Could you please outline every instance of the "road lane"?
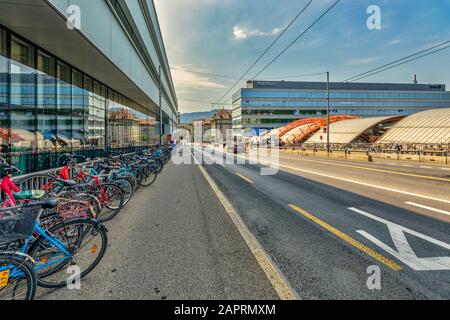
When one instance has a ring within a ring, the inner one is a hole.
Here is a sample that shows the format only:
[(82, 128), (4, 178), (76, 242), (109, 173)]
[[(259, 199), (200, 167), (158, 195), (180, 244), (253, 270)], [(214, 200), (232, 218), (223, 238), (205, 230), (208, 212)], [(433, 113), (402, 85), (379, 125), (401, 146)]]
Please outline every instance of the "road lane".
[[(440, 271), (416, 271), (411, 266), (416, 266), (408, 259), (409, 265), (400, 260), (363, 235), (372, 235), (387, 247), (397, 249), (392, 233), (386, 224), (369, 218), (349, 209), (356, 208), (418, 234), (434, 239), (435, 243), (417, 237), (408, 233), (404, 234), (409, 248), (414, 254), (418, 263), (424, 263), (423, 258), (449, 257), (449, 249), (439, 246), (436, 243), (450, 243), (449, 224), (429, 217), (421, 211), (419, 215), (406, 204), (406, 195), (393, 194), (371, 189), (360, 191), (361, 187), (353, 185), (336, 186), (329, 182), (325, 184), (315, 177), (311, 178), (303, 174), (281, 171), (275, 176), (261, 176), (259, 165), (229, 165), (225, 168), (215, 165), (205, 167), (208, 171), (236, 207), (254, 233), (266, 247), (287, 277), (303, 297), (310, 298), (326, 297), (331, 298), (450, 298), (450, 270)], [(367, 267), (379, 262), (336, 237), (304, 217), (293, 214), (288, 205), (296, 205), (367, 246), (393, 259), (403, 266), (403, 270), (395, 272), (388, 268), (383, 268), (383, 289), (377, 292), (369, 291), (365, 285)], [(236, 172), (255, 182), (251, 184), (236, 176)], [(293, 220), (294, 215), (298, 220)]]
[[(409, 176), (403, 176), (393, 175), (388, 172), (383, 172), (365, 171), (361, 173), (353, 168), (338, 166), (337, 169), (322, 160), (317, 162), (309, 161), (302, 161), (299, 159), (289, 159), (279, 158), (279, 169), (336, 187), (363, 195), (378, 201), (384, 201), (417, 213), (450, 222), (450, 217), (437, 211), (428, 210), (418, 207), (411, 208), (406, 202), (415, 202), (442, 211), (450, 211), (450, 182), (436, 181)], [(218, 159), (225, 155), (228, 162), (232, 163), (236, 156), (228, 154), (223, 154), (220, 150), (216, 150)], [(269, 158), (265, 158), (262, 163), (269, 160)], [(237, 159), (242, 159), (242, 156), (238, 156)]]

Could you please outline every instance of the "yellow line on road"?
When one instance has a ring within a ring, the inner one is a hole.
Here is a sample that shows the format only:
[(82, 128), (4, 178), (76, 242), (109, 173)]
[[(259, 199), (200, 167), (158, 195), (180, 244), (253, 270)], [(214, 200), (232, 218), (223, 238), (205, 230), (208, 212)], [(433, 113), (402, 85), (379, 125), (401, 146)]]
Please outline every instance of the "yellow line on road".
[(291, 286), (280, 270), (271, 258), (245, 224), (243, 220), (223, 193), (222, 193), (217, 185), (203, 167), (199, 165), (200, 170), (233, 222), (255, 258), (258, 263), (281, 300), (300, 300), (300, 296), (298, 294)]
[(373, 250), (339, 230), (320, 219), (302, 209), (297, 206), (290, 204), (289, 207), (303, 216), (314, 222), (341, 239), (370, 256), (396, 272), (404, 268), (397, 263)]
[(304, 161), (310, 162), (319, 163), (331, 164), (337, 166), (353, 168), (370, 171), (386, 173), (392, 174), (412, 177), (433, 180), (441, 181), (450, 182), (450, 179), (446, 178), (429, 176), (423, 175), (414, 174), (382, 169), (372, 168), (361, 166), (346, 164), (339, 163), (331, 161), (322, 161), (309, 159), (292, 157), (280, 156), (280, 158), (284, 158), (288, 159)]
[(248, 178), (236, 172), (235, 173), (235, 174), (244, 180), (251, 184), (254, 184), (255, 182)]

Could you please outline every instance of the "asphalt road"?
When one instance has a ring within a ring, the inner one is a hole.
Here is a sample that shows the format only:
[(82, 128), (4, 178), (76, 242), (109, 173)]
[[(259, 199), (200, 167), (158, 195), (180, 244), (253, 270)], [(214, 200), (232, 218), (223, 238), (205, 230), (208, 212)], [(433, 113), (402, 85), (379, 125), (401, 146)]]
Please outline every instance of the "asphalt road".
[(95, 270), (82, 281), (80, 290), (61, 289), (52, 291), (38, 289), (38, 299), (217, 299), (277, 299), (278, 296), (225, 210), (199, 170), (198, 166), (190, 165), (176, 166), (170, 163), (158, 177), (156, 184), (146, 189), (139, 190), (130, 202), (115, 219), (107, 223), (109, 243), (106, 255)]
[[(367, 163), (315, 158), (301, 158), (296, 155), (281, 153), (279, 159), (279, 172), (275, 175), (261, 176), (261, 168), (268, 165), (268, 159), (264, 158), (260, 163), (231, 164), (239, 158), (227, 154), (228, 163), (203, 165), (281, 270), (294, 289), (304, 299), (450, 299), (450, 174), (440, 167), (422, 168), (418, 165), (394, 166), (388, 163)], [(370, 290), (367, 285), (370, 275), (367, 270), (373, 266), (378, 266), (381, 272), (380, 289)], [(205, 158), (225, 159), (218, 149), (214, 155), (211, 150)]]

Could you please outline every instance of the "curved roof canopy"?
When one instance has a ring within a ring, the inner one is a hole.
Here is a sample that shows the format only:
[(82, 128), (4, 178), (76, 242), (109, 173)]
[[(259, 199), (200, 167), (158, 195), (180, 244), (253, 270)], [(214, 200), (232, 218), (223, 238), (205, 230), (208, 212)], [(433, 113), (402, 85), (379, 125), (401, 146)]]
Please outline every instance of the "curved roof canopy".
[[(345, 120), (336, 122), (330, 125), (330, 143), (335, 144), (346, 144), (350, 143), (362, 135), (366, 131), (382, 123), (391, 122), (401, 118), (397, 117), (374, 117), (372, 118), (366, 118)], [(325, 139), (326, 133), (322, 130), (320, 130), (309, 139), (305, 143), (325, 143), (326, 137)]]
[[(326, 118), (308, 118), (306, 119), (301, 119), (289, 124), (281, 129), (279, 133), (281, 141), (285, 144), (293, 144), (300, 143), (307, 139), (310, 135), (317, 131), (322, 127), (326, 126)], [(342, 115), (338, 116), (330, 116), (330, 123), (332, 123), (348, 119), (360, 118), (356, 116), (346, 115)]]
[(386, 144), (393, 143), (428, 144), (450, 144), (450, 108), (446, 108), (444, 109), (436, 109), (419, 112), (408, 117), (399, 122), (376, 142), (379, 144), (382, 143)]

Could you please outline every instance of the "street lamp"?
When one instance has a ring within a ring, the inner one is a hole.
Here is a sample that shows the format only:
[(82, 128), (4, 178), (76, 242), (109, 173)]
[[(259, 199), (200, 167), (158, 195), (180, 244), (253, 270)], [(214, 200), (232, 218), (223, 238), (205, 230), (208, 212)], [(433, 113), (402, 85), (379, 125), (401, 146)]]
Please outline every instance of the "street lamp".
[(327, 133), (327, 152), (329, 155), (330, 151), (330, 72), (327, 72), (327, 125), (326, 129)]

